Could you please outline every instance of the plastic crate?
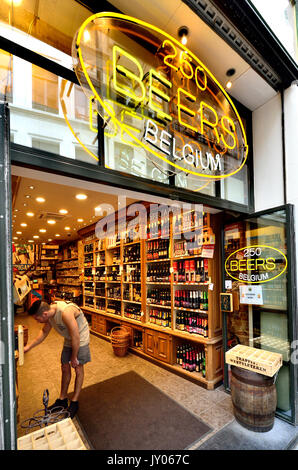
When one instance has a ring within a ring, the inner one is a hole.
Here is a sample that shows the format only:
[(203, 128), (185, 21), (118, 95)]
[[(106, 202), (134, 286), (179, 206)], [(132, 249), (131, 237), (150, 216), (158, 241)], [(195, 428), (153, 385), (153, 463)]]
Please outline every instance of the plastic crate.
[(81, 439), (70, 417), (59, 422), (41, 429), (17, 439), (17, 446), (18, 450), (87, 450)]

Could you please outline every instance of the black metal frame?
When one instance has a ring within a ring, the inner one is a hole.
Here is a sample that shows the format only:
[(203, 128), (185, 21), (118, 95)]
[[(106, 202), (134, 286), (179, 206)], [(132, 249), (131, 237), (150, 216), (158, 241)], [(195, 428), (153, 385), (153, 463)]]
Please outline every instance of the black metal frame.
[[(4, 351), (4, 364), (0, 364), (0, 397), (4, 401), (0, 405), (3, 416), (3, 423), (0, 422), (0, 426), (3, 426), (4, 444), (3, 442), (4, 449), (11, 450), (16, 449), (16, 403), (15, 380), (14, 337), (13, 281), (12, 276), (12, 224), (11, 191), (11, 182), (9, 148), (9, 110), (6, 104), (0, 103), (0, 206), (0, 317), (0, 337)], [(0, 438), (2, 433), (0, 430)]]
[[(294, 207), (291, 203), (280, 206), (245, 216), (245, 220), (270, 214), (281, 210), (285, 210), (286, 216), (285, 230), (286, 228), (287, 252), (288, 267), (287, 276), (287, 289), (288, 311), (288, 329), (289, 339), (291, 346), (291, 356), (294, 351), (292, 346), (298, 339), (297, 295), (297, 282), (296, 259), (295, 230)], [(298, 371), (296, 366), (290, 360), (290, 390), (291, 412), (291, 419), (288, 419), (284, 414), (277, 412), (277, 416), (284, 420), (291, 422), (293, 424), (298, 424)], [(226, 292), (224, 282), (225, 278), (224, 259), (225, 261), (224, 242), (224, 226), (229, 223), (242, 221), (243, 217), (241, 215), (236, 219), (227, 218), (223, 223), (221, 234), (222, 246), (222, 292)], [(227, 315), (223, 312), (223, 349), (225, 354), (227, 350)], [(224, 386), (229, 392), (228, 381), (228, 367), (225, 363), (224, 370)]]

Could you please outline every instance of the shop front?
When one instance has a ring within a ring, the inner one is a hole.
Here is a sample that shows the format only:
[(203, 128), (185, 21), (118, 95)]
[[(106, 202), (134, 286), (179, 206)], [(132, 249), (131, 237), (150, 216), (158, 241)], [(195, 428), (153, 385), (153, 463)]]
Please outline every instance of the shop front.
[[(23, 309), (27, 310), (35, 299), (41, 296), (49, 301), (75, 301), (83, 310), (95, 339), (110, 341), (113, 328), (123, 326), (130, 331), (130, 352), (210, 391), (223, 383), (226, 390), (230, 389), (229, 367), (225, 362), (225, 352), (237, 344), (283, 354), (283, 365), (277, 377), (277, 415), (295, 425), (297, 383), (295, 358), (296, 322), (296, 289), (294, 224), (293, 205), (287, 204), (261, 212), (254, 212), (253, 138), (252, 112), (231, 94), (223, 81), (216, 79), (211, 66), (217, 67), (217, 75), (224, 80), (233, 63), (241, 77), (246, 63), (183, 2), (181, 9), (187, 13), (188, 27), (177, 28), (178, 16), (166, 29), (143, 9), (138, 19), (122, 13), (113, 6), (104, 13), (93, 14), (77, 2), (64, 2), (75, 6), (77, 16), (71, 28), (63, 30), (58, 20), (56, 40), (45, 41), (42, 29), (28, 37), (32, 44), (22, 45), (24, 17), (15, 10), (15, 26), (2, 24), (3, 46), (0, 55), (5, 85), (2, 92), (7, 103), (1, 105), (2, 214), (1, 241), (1, 293), (1, 337), (5, 358), (3, 366), (3, 448), (14, 448), (17, 436), (14, 343), (14, 317)], [(195, 46), (197, 20), (202, 28), (202, 43), (217, 39), (217, 52), (205, 53)], [(25, 277), (30, 279), (30, 291), (23, 296), (15, 285)], [(230, 63), (214, 64), (220, 56), (228, 53)], [(274, 92), (265, 85), (266, 99)], [(193, 44), (185, 44), (192, 34)], [(18, 45), (12, 54), (12, 41)]]

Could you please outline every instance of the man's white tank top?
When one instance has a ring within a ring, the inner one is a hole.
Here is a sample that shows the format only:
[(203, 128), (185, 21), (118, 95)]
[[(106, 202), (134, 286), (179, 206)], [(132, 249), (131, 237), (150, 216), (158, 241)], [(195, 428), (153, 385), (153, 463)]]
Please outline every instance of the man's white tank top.
[(82, 311), (75, 303), (62, 301), (57, 301), (53, 303), (57, 305), (57, 309), (55, 314), (53, 317), (49, 318), (49, 322), (54, 329), (61, 335), (64, 337), (64, 346), (70, 347), (72, 346), (71, 339), (68, 329), (64, 323), (62, 319), (62, 314), (65, 309), (70, 306), (76, 307), (79, 312), (80, 312), (76, 319), (78, 325), (80, 337), (80, 347), (89, 344), (89, 338), (90, 336), (88, 323)]

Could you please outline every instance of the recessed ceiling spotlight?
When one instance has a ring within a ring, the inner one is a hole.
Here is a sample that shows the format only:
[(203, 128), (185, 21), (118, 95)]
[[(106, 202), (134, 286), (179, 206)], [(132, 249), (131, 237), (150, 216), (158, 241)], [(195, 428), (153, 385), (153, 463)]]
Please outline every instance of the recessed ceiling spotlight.
[(226, 75), (229, 77), (233, 76), (236, 72), (237, 71), (233, 68), (231, 68), (227, 70)]
[(39, 229), (39, 232), (42, 233), (46, 233), (46, 229)]
[(14, 240), (18, 240), (18, 237), (13, 237)]
[(55, 234), (55, 237), (60, 237), (60, 234)]
[(178, 35), (180, 39), (182, 44), (185, 45), (187, 44), (188, 37), (189, 31), (187, 26), (181, 26), (178, 30)]
[(16, 234), (21, 235), (23, 233), (21, 231), (17, 231)]
[(28, 200), (31, 196), (29, 195), (25, 195), (25, 196)]
[(27, 203), (24, 203), (23, 206), (26, 207), (27, 207)]
[(34, 186), (33, 187), (32, 185), (27, 187), (32, 190), (34, 189)]
[(70, 230), (70, 227), (67, 226), (63, 229), (67, 230)]
[(45, 198), (41, 197), (37, 197), (36, 200), (37, 202), (41, 203), (45, 202)]
[(76, 197), (76, 199), (80, 200), (84, 200), (87, 199), (87, 195), (83, 194), (79, 193), (81, 194), (77, 194)]
[(60, 209), (59, 212), (61, 214), (67, 214), (68, 212), (68, 210), (64, 209)]
[(18, 209), (14, 209), (15, 213), (16, 212), (20, 211)]
[(52, 219), (48, 219), (47, 222), (48, 224), (52, 225), (56, 224), (56, 221)]
[(27, 212), (26, 215), (30, 217), (33, 217), (34, 215), (34, 213), (32, 212)]
[(28, 240), (29, 243), (33, 243), (35, 241), (33, 240)]
[(85, 220), (81, 218), (80, 218), (76, 220), (78, 221), (77, 222), (81, 223)]
[(27, 224), (25, 223), (21, 223), (20, 226), (25, 227), (27, 227)]
[(226, 84), (226, 88), (229, 89), (232, 87), (232, 82), (230, 81), (229, 80)]
[(53, 241), (51, 240), (53, 239), (48, 239), (49, 242)]
[(40, 237), (38, 235), (34, 235), (33, 237), (34, 239), (38, 239)]

